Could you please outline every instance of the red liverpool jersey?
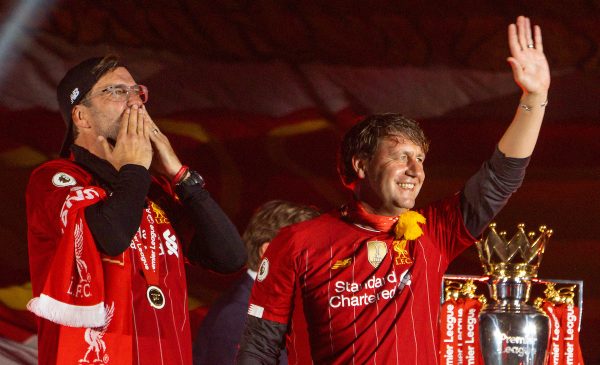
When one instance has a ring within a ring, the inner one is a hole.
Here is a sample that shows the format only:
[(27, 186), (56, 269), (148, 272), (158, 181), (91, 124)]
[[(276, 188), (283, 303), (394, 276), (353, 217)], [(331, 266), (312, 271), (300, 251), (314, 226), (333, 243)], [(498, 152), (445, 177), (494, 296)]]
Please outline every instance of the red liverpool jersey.
[(294, 301), (295, 288), (299, 288), (306, 316), (313, 360), (319, 364), (438, 364), (438, 319), (442, 277), (450, 261), (475, 241), (465, 227), (459, 208), (459, 195), (450, 198), (418, 210), (427, 220), (422, 227), (424, 234), (416, 240), (409, 242), (408, 249), (414, 263), (393, 248), (393, 232), (379, 232), (343, 219), (339, 213), (332, 213), (282, 229), (267, 250), (252, 292), (249, 315), (287, 324)]
[[(177, 204), (166, 182), (155, 180), (152, 185), (147, 206), (142, 213), (142, 223), (129, 248), (122, 254), (112, 257), (101, 255), (107, 304), (114, 302), (110, 317), (103, 332), (93, 328), (75, 327), (56, 323), (44, 318), (39, 319), (39, 364), (87, 363), (120, 364), (192, 364), (191, 340), (184, 261), (183, 253), (180, 240), (163, 208)], [(60, 159), (45, 163), (33, 172), (27, 190), (27, 201), (29, 256), (34, 297), (39, 297), (47, 285), (48, 279), (54, 271), (79, 272), (70, 266), (65, 269), (54, 263), (57, 257), (65, 254), (57, 249), (63, 235), (61, 231), (61, 215), (70, 193), (78, 189), (100, 189), (90, 173), (70, 160)], [(150, 242), (157, 245), (156, 264), (158, 268), (158, 284), (166, 296), (163, 309), (151, 308), (147, 295), (148, 284), (143, 273), (139, 250)], [(152, 225), (144, 224), (144, 220), (152, 220)], [(70, 275), (66, 275), (68, 288)], [(57, 287), (64, 283), (56, 282)]]

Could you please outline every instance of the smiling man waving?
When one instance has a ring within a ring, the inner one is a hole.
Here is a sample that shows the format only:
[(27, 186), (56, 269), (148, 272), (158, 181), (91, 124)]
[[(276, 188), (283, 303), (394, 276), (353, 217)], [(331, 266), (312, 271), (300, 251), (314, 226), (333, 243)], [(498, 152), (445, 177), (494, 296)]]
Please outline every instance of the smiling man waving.
[(450, 262), (471, 244), (506, 203), (511, 194), (521, 185), (528, 162), (536, 143), (544, 114), (550, 80), (549, 68), (543, 51), (540, 27), (532, 29), (528, 18), (518, 17), (516, 24), (509, 25), (508, 34), (511, 55), (508, 59), (516, 82), (521, 87), (523, 94), (514, 119), (499, 142), (492, 156), (457, 194), (415, 211), (411, 211), (425, 178), (424, 161), (429, 144), (417, 123), (398, 114), (373, 115), (354, 126), (345, 135), (340, 149), (339, 172), (344, 183), (353, 193), (353, 199), (339, 210), (282, 230), (265, 253), (251, 297), (247, 325), (238, 358), (240, 364), (274, 364), (288, 326), (295, 293), (301, 294), (308, 327), (313, 362), (317, 364), (436, 364), (438, 357), (438, 320), (441, 279)]

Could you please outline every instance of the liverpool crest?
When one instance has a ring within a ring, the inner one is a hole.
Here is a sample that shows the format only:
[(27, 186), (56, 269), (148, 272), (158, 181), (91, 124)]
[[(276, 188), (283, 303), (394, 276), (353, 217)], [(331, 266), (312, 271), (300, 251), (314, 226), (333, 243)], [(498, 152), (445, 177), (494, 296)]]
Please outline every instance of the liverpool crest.
[(393, 244), (393, 248), (397, 255), (395, 259), (395, 264), (398, 265), (410, 264), (414, 263), (407, 249), (407, 240), (394, 240)]

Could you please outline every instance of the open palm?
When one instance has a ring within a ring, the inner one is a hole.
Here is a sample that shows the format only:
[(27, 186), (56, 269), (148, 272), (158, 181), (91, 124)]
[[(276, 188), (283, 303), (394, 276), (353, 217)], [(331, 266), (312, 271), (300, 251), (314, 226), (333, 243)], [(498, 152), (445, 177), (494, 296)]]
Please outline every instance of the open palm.
[(508, 30), (508, 39), (511, 56), (507, 59), (511, 66), (515, 82), (522, 88), (524, 92), (536, 94), (546, 93), (550, 84), (550, 77), (549, 66), (545, 55), (543, 51), (543, 47), (541, 29), (538, 25), (534, 27), (533, 37), (529, 18), (523, 16), (519, 16), (515, 24), (510, 24)]

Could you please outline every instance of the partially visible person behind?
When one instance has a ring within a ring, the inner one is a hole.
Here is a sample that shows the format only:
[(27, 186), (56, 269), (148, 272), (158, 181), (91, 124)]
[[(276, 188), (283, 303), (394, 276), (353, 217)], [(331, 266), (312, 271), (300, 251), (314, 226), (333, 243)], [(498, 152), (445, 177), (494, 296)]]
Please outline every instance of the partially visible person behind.
[(151, 118), (145, 106), (149, 89), (136, 83), (126, 67), (114, 55), (85, 60), (68, 71), (56, 89), (58, 102), (67, 130), (59, 159), (46, 162), (32, 172), (26, 191), (30, 271), (34, 297), (27, 307), (39, 317), (38, 334), (39, 364), (157, 364), (184, 365), (192, 363), (191, 336), (184, 263), (186, 259), (218, 272), (231, 273), (242, 268), (246, 259), (242, 241), (235, 227), (206, 190), (201, 176), (181, 163), (168, 140)]
[[(319, 215), (318, 211), (310, 207), (303, 206), (280, 200), (272, 200), (259, 207), (251, 219), (242, 237), (248, 253), (247, 274), (234, 284), (232, 288), (221, 297), (212, 305), (199, 330), (193, 346), (194, 365), (226, 365), (233, 364), (237, 353), (248, 310), (248, 304), (252, 286), (257, 276), (258, 265), (271, 240), (276, 236), (281, 228), (292, 224), (311, 219)], [(282, 351), (278, 364), (287, 364), (286, 351)]]

